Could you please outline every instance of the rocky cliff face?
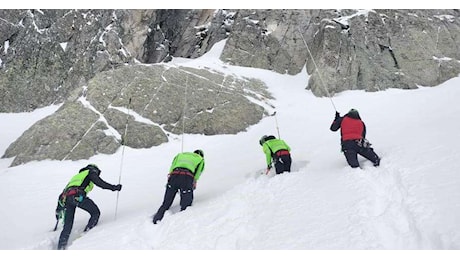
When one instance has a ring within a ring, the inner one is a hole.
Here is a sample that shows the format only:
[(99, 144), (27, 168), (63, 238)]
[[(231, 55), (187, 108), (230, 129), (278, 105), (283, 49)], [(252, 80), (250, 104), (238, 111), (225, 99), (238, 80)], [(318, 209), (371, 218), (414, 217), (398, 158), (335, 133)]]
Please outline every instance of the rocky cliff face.
[(168, 141), (169, 137), (173, 138), (183, 132), (209, 135), (222, 134), (235, 134), (260, 121), (265, 113), (263, 108), (250, 101), (264, 102), (272, 97), (265, 89), (265, 85), (257, 80), (237, 78), (212, 71), (161, 65), (148, 66), (144, 65), (133, 65), (99, 73), (89, 81), (88, 85), (75, 90), (61, 108), (50, 116), (36, 123), (17, 140), (9, 146), (3, 158), (14, 157), (12, 167), (32, 160), (54, 159), (59, 160), (71, 160), (86, 159), (98, 153), (113, 154), (122, 144), (134, 148), (149, 148)]
[[(207, 52), (217, 42), (226, 39), (226, 44), (220, 59), (230, 64), (267, 69), (281, 73), (298, 74), (305, 65), (311, 78), (306, 88), (318, 96), (331, 96), (341, 91), (353, 89), (376, 91), (392, 88), (410, 89), (419, 86), (434, 86), (460, 74), (460, 19), (458, 10), (259, 10), (0, 10), (0, 112), (23, 112), (58, 103), (64, 103), (58, 112), (34, 125), (9, 147), (4, 157), (16, 157), (14, 165), (40, 159), (81, 159), (100, 153), (112, 153), (122, 144), (137, 148), (154, 146), (167, 141), (169, 135), (180, 134), (177, 128), (182, 116), (175, 104), (189, 105), (194, 117), (200, 118), (200, 124), (190, 121), (186, 132), (209, 134), (236, 133), (259, 121), (263, 115), (263, 109), (245, 98), (240, 89), (249, 88), (260, 96), (269, 97), (262, 83), (249, 79), (232, 79), (227, 83), (225, 76), (211, 71), (197, 71), (165, 65), (174, 57), (196, 58)], [(201, 100), (202, 106), (195, 107), (182, 99), (185, 84), (188, 91)], [(123, 139), (122, 134), (127, 120), (133, 128), (132, 138)], [(137, 122), (128, 111), (136, 113), (147, 121)], [(60, 151), (54, 143), (66, 143)], [(253, 116), (245, 115), (244, 110), (253, 111)], [(164, 64), (148, 67), (138, 64)], [(77, 122), (78, 127), (72, 128), (70, 121)], [(136, 136), (136, 131), (149, 134)], [(128, 108), (129, 97), (133, 101)], [(85, 115), (86, 121), (78, 116)]]
[(311, 76), (307, 89), (311, 89), (317, 96), (330, 95), (344, 90), (357, 89), (376, 91), (391, 88), (415, 88), (419, 85), (434, 86), (460, 74), (460, 19), (458, 10), (292, 10), (240, 10), (235, 19), (232, 33), (228, 37), (227, 45), (220, 59), (233, 64), (268, 69), (283, 73), (295, 74), (300, 72), (303, 66), (307, 65), (307, 71)]
[(133, 63), (134, 59), (127, 49), (123, 46), (118, 33), (119, 25), (115, 24), (118, 18), (116, 11), (105, 10), (101, 11), (45, 10), (2, 10), (0, 14), (0, 36), (1, 50), (0, 88), (3, 94), (1, 98), (2, 105), (0, 109), (1, 112), (11, 112), (28, 111), (51, 104), (63, 102), (75, 88), (86, 83), (98, 72), (110, 69), (125, 63)]
[(307, 88), (318, 96), (335, 93), (349, 89), (382, 90), (390, 87), (401, 88), (414, 88), (418, 85), (433, 86), (457, 75), (460, 71), (460, 23), (458, 10), (317, 10), (0, 10), (0, 88), (2, 92), (0, 112), (17, 112), (28, 111), (54, 103), (63, 102), (73, 90), (85, 84), (99, 72), (113, 69), (126, 64), (167, 62), (173, 57), (196, 58), (207, 52), (215, 43), (223, 39), (227, 40), (221, 59), (231, 64), (268, 69), (282, 73), (297, 74), (305, 65), (312, 76)]
[(314, 56), (319, 65), (317, 71), (309, 62), (309, 71), (314, 72), (308, 87), (316, 93), (322, 93), (318, 78), (318, 72), (322, 73), (325, 80), (323, 90), (327, 88), (331, 94), (350, 89), (363, 89), (369, 91), (376, 91), (391, 88), (415, 88), (419, 85), (428, 86), (434, 86), (460, 74), (460, 51), (458, 43), (460, 42), (460, 24), (457, 11), (435, 10), (379, 10), (368, 12), (352, 12), (342, 13), (340, 18), (324, 19), (318, 36), (313, 41), (316, 50)]
[(194, 58), (204, 54), (216, 42), (225, 38), (231, 24), (232, 14), (224, 11), (204, 10), (6, 10), (0, 10), (0, 89), (3, 94), (0, 98), (1, 102), (0, 112), (15, 112), (28, 111), (55, 103), (63, 102), (73, 90), (84, 85), (99, 72), (110, 70), (126, 64), (143, 63), (155, 63), (170, 60), (171, 56)]

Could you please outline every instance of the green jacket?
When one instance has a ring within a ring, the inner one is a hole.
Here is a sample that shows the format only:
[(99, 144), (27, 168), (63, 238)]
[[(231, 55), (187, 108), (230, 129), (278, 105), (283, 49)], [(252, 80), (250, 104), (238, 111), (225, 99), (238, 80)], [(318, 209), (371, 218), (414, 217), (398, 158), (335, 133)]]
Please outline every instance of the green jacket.
[(272, 139), (264, 142), (262, 147), (264, 152), (266, 156), (266, 163), (269, 168), (272, 164), (272, 156), (278, 151), (282, 150), (286, 150), (290, 151), (291, 149), (283, 140), (279, 139)]
[(180, 153), (174, 157), (172, 164), (169, 171), (170, 173), (176, 168), (185, 168), (191, 171), (194, 175), (194, 180), (197, 181), (200, 177), (201, 173), (204, 171), (205, 161), (204, 163), (204, 158), (202, 157), (198, 154), (191, 152), (183, 152), (185, 153)]
[[(70, 187), (77, 187), (81, 186), (83, 182), (88, 175), (90, 171), (88, 169), (80, 172), (74, 176), (72, 178), (67, 185), (65, 189), (69, 188)], [(93, 189), (94, 185), (94, 184), (91, 180), (88, 185), (86, 187), (84, 191), (87, 193), (91, 191)]]

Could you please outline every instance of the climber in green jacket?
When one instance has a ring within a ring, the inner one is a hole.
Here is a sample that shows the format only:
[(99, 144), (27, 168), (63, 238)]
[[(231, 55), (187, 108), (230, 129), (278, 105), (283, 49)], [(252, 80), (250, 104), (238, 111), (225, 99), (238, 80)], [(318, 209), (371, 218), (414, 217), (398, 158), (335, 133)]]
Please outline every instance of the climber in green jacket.
[(278, 139), (271, 135), (270, 136), (265, 135), (259, 140), (259, 144), (262, 146), (264, 153), (266, 157), (266, 162), (267, 168), (266, 175), (272, 167), (272, 161), (274, 161), (276, 174), (281, 174), (284, 172), (290, 172), (291, 168), (292, 158), (291, 160), (290, 148), (284, 140)]
[(86, 211), (91, 215), (87, 225), (84, 230), (85, 232), (97, 225), (100, 214), (100, 211), (97, 205), (86, 195), (91, 191), (95, 185), (103, 189), (108, 189), (114, 191), (120, 191), (122, 187), (121, 183), (117, 185), (112, 185), (106, 182), (99, 177), (101, 170), (94, 164), (90, 164), (79, 170), (79, 173), (73, 176), (63, 191), (59, 196), (56, 211), (56, 219), (64, 218), (64, 226), (59, 238), (58, 249), (66, 249), (69, 237), (72, 229), (76, 207), (78, 207)]
[(180, 200), (181, 212), (193, 203), (193, 192), (196, 187), (196, 184), (204, 169), (205, 164), (204, 159), (204, 155), (202, 150), (196, 150), (193, 152), (186, 152), (176, 155), (169, 170), (168, 179), (164, 199), (162, 204), (153, 218), (153, 223), (155, 224), (163, 218), (165, 213), (171, 206), (178, 191), (180, 192)]

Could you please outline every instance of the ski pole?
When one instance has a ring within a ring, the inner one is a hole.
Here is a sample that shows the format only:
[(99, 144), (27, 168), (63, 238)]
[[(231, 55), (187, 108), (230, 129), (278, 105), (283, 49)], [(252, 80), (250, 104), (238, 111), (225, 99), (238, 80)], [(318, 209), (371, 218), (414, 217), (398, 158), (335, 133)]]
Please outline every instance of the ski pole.
[(280, 138), (280, 134), (278, 124), (276, 114), (276, 110), (273, 114), (275, 118), (275, 122), (278, 135), (279, 140)]
[(188, 80), (188, 75), (187, 75), (185, 84), (184, 95), (184, 103), (182, 115), (182, 123), (181, 146), (181, 152), (185, 151), (184, 150), (184, 138), (185, 126), (186, 112), (187, 98)]
[[(120, 171), (118, 183), (119, 185), (121, 182), (121, 177), (123, 165), (124, 151), (125, 146), (126, 142), (127, 130), (128, 130), (129, 114), (130, 106), (131, 102), (131, 98), (129, 98), (128, 108), (128, 112), (126, 122), (124, 134), (122, 138), (122, 155), (120, 167)], [(119, 189), (117, 192), (116, 204), (115, 213), (115, 219), (116, 221), (118, 205), (119, 193)]]

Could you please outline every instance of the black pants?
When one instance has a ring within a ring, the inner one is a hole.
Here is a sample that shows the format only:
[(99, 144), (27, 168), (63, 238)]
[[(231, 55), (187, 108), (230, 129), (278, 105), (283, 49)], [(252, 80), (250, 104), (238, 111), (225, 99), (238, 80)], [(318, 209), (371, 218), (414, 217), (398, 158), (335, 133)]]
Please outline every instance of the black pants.
[(65, 249), (67, 245), (70, 234), (73, 226), (75, 211), (77, 207), (82, 209), (86, 211), (90, 214), (90, 218), (86, 227), (85, 226), (85, 231), (90, 229), (97, 225), (100, 214), (100, 211), (96, 204), (88, 197), (84, 197), (82, 201), (80, 202), (77, 201), (75, 196), (68, 196), (66, 199), (65, 211), (64, 222), (64, 226), (59, 239), (58, 245), (58, 249)]
[(275, 156), (274, 164), (275, 162), (275, 168), (276, 174), (280, 174), (284, 172), (290, 172), (291, 170), (291, 165), (292, 161), (291, 156), (290, 154), (285, 154), (287, 155)]
[(163, 218), (165, 213), (171, 206), (173, 202), (178, 191), (180, 192), (180, 203), (181, 211), (185, 209), (192, 204), (193, 200), (193, 185), (194, 177), (187, 175), (171, 174), (169, 178), (167, 184), (163, 202), (155, 215), (153, 219), (154, 224)]
[(343, 151), (348, 164), (353, 168), (356, 168), (360, 166), (358, 160), (357, 156), (358, 154), (369, 160), (373, 162), (374, 166), (378, 166), (380, 161), (380, 159), (378, 155), (374, 152), (373, 148), (369, 147), (368, 148), (359, 146), (357, 140), (348, 140), (342, 142), (342, 151)]

